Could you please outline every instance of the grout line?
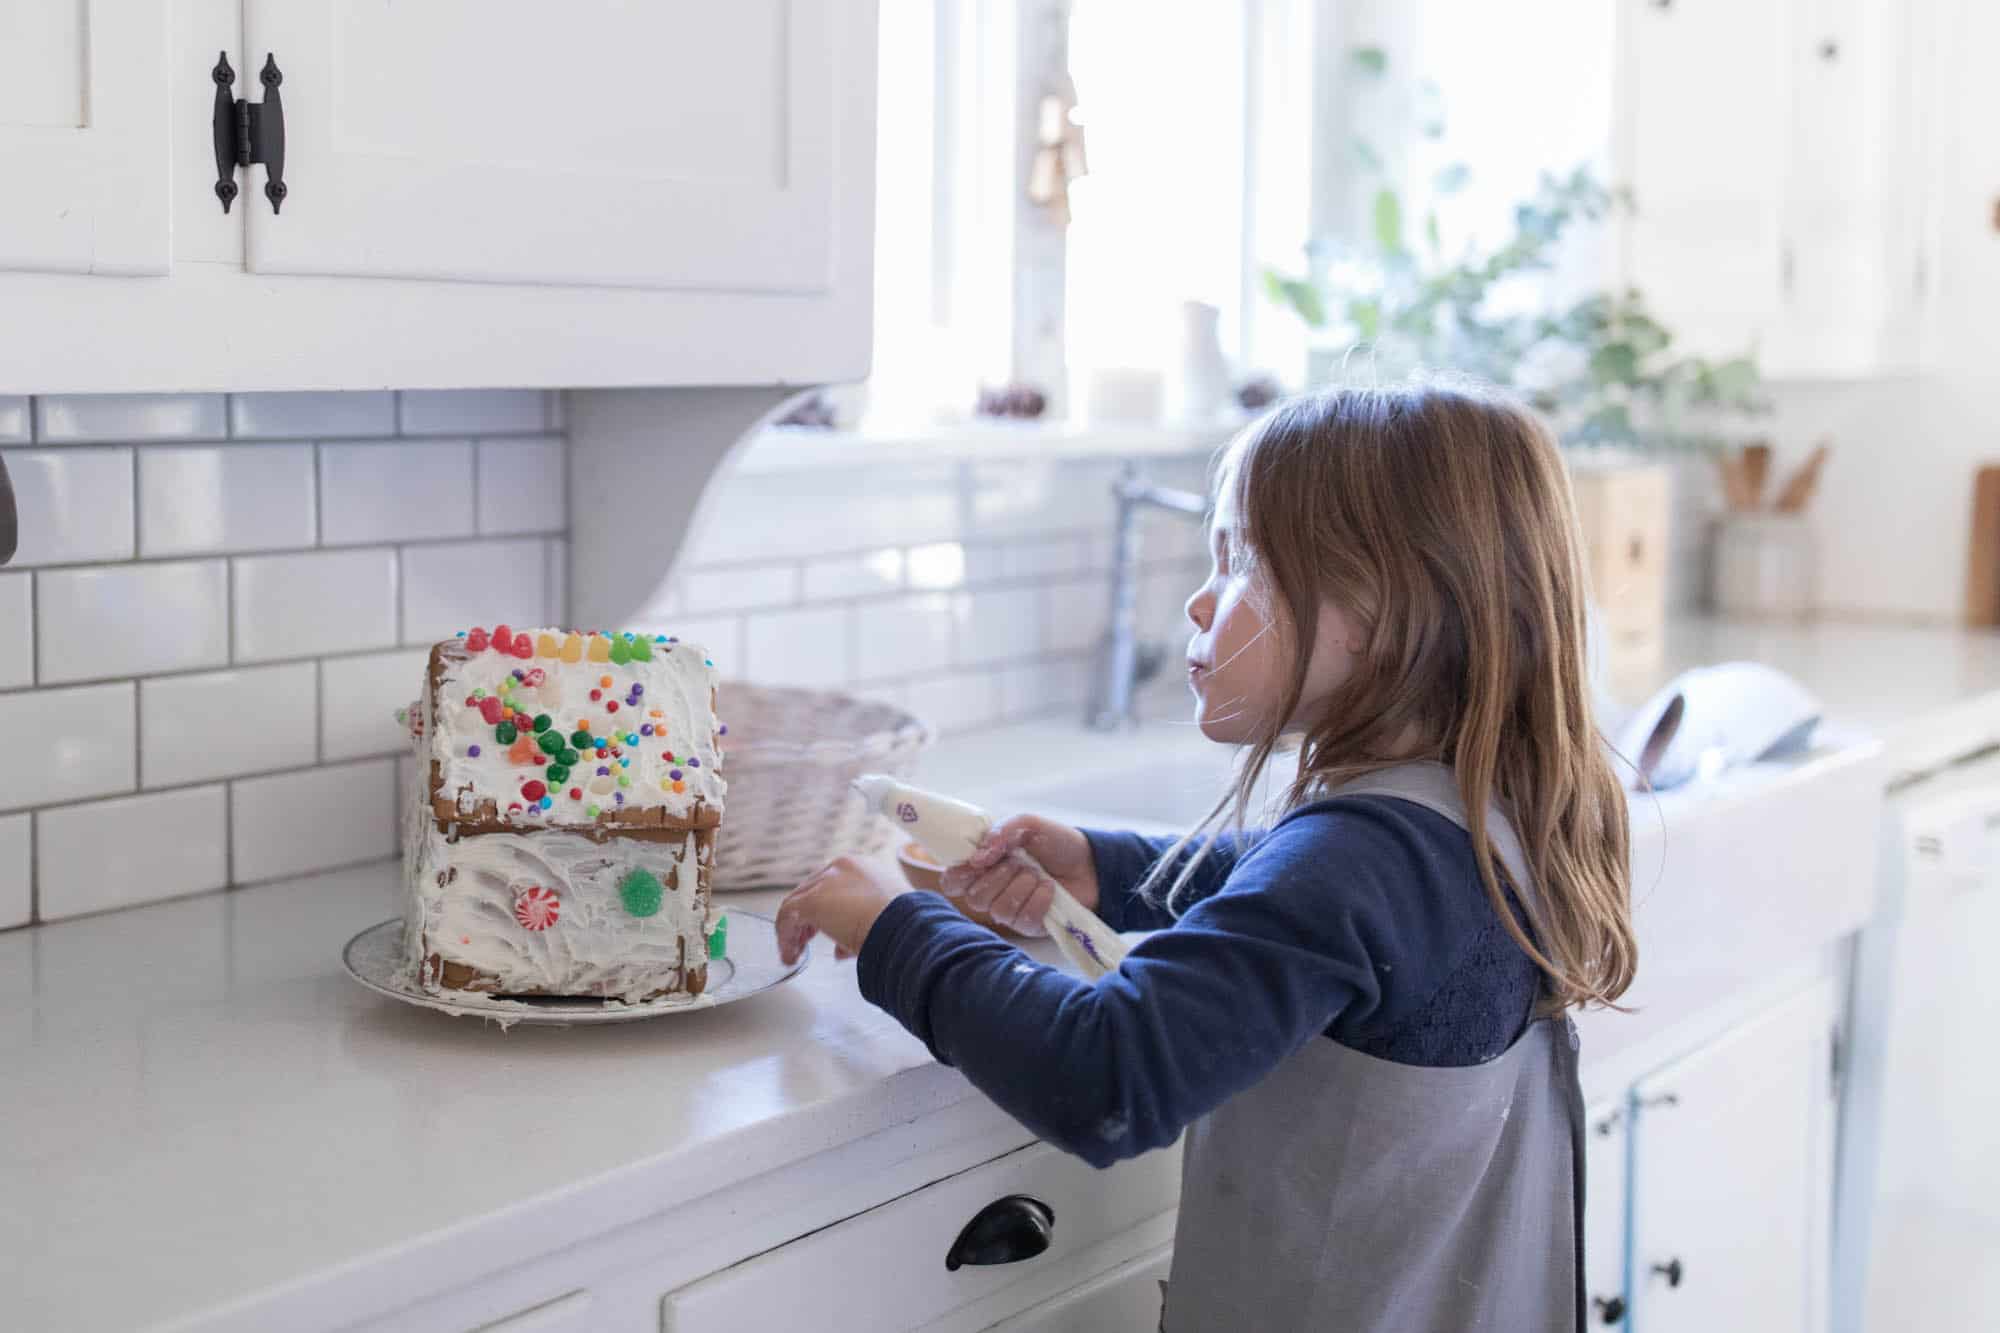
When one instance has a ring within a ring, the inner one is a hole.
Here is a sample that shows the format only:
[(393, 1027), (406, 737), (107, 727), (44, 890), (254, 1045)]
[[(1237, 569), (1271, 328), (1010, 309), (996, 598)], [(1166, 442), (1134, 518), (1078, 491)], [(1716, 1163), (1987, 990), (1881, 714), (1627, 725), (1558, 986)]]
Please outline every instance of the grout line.
[(227, 889), (235, 884), (234, 811), (236, 800), (236, 780), (224, 780), (223, 785), (223, 844), (225, 868), (223, 889)]
[[(322, 554), (335, 555), (408, 547), (435, 547), (529, 540), (565, 534), (557, 530), (533, 530), (507, 534), (416, 537), (326, 545), (191, 551), (136, 558), (88, 561), (56, 561), (19, 566), (19, 572), (39, 571), (54, 572), (219, 559), (242, 559)], [(16, 567), (10, 565), (7, 572), (15, 572)]]
[(472, 529), (475, 534), (482, 537), (487, 535), (481, 505), (481, 488), (483, 468), (483, 451), (480, 438), (471, 437), (466, 440), (471, 453), (472, 476), (471, 480), (472, 500)]
[(324, 765), (327, 761), (325, 742), (325, 663), (315, 659), (314, 668), (315, 719), (315, 752), (317, 764)]
[(29, 924), (38, 924), (41, 918), (40, 890), (38, 856), (39, 851), (38, 842), (39, 821), (31, 812), (27, 818), (28, 836)]
[(131, 459), (131, 472), (130, 483), (132, 530), (132, 555), (135, 560), (142, 554), (140, 534), (141, 479), (140, 474), (140, 449), (135, 446), (130, 449)]
[(143, 675), (122, 675), (46, 683), (40, 687), (22, 686), (0, 690), (0, 699), (31, 694), (40, 689), (50, 692), (75, 689), (94, 688), (129, 682), (181, 679), (236, 670), (259, 670), (326, 661), (341, 661), (398, 652), (418, 651), (430, 645), (387, 643), (366, 648), (278, 658), (258, 659), (147, 673)]
[(236, 627), (237, 561), (233, 558), (226, 560), (225, 587), (225, 626), (227, 638), (226, 662), (233, 667), (238, 662)]
[(134, 679), (131, 692), (133, 713), (134, 781), (135, 790), (143, 791), (145, 787), (143, 765), (144, 747), (143, 734), (143, 680)]
[(30, 645), (29, 662), (29, 684), (26, 688), (34, 688), (40, 685), (41, 675), (39, 656), (42, 639), (38, 621), (40, 606), (38, 572), (29, 571), (28, 576), (29, 603), (28, 608)]

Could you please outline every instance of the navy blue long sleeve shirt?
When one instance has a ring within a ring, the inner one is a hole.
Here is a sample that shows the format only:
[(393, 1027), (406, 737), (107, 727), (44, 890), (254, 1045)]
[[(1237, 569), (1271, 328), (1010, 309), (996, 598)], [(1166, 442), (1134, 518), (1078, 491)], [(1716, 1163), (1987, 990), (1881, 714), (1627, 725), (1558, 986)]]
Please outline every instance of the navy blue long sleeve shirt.
[(1087, 831), (1099, 882), (1099, 914), (1117, 930), (1156, 930), (1132, 949), (1117, 972), (1091, 984), (1049, 967), (966, 918), (938, 895), (913, 891), (892, 901), (872, 926), (857, 959), (860, 990), (1038, 1136), (1100, 1167), (1172, 1142), (1187, 1124), (1260, 1080), (1308, 1041), (1327, 1038), (1382, 1059), (1432, 1066), (1478, 1064), (1505, 1051), (1529, 1022), (1539, 991), (1539, 973), (1493, 912), (1465, 830), (1429, 809), (1391, 797), (1351, 795), (1293, 810), (1267, 833), (1219, 848), (1200, 869), (1179, 920), (1135, 895), (1136, 885), (1167, 844), (1130, 834)]

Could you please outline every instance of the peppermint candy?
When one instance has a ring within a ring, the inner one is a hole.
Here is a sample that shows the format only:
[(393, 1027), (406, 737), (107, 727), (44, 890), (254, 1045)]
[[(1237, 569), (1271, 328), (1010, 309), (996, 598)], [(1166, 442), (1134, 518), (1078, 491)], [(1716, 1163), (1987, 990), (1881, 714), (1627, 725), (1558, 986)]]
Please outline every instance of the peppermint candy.
[(537, 932), (547, 929), (560, 918), (560, 899), (556, 891), (542, 886), (532, 886), (521, 891), (516, 897), (514, 911), (517, 922), (526, 930)]

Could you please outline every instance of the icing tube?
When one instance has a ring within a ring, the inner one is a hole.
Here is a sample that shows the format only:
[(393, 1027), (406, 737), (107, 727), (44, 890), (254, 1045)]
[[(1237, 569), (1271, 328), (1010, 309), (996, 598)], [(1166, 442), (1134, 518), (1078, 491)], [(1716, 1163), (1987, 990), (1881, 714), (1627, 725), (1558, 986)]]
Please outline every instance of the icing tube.
[[(946, 867), (960, 864), (969, 858), (991, 828), (991, 819), (978, 807), (876, 774), (857, 778), (851, 784), (873, 810), (894, 821)], [(1093, 978), (1113, 972), (1129, 947), (1103, 920), (1076, 900), (1027, 853), (1017, 847), (1009, 855), (1050, 881), (1054, 893), (1043, 919), (1044, 928), (1074, 965)]]

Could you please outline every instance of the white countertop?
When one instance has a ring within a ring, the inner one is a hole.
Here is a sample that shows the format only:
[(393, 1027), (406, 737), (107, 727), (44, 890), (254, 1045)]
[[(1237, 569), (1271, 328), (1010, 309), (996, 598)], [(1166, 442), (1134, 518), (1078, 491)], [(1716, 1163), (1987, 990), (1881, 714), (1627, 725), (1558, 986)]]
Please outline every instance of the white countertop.
[[(850, 964), (835, 964), (824, 941), (796, 981), (747, 1001), (614, 1028), (510, 1029), (396, 1005), (361, 990), (340, 973), (339, 948), (355, 931), (398, 912), (396, 865), (383, 864), (0, 935), (0, 1257), (0, 1324), (27, 1329), (147, 1328), (305, 1293), (341, 1268), (382, 1258), (431, 1267), (472, 1251), (486, 1268), (504, 1259), (521, 1210), (557, 1201), (605, 1229), (975, 1095), (887, 1016), (860, 1001)], [(1736, 656), (1765, 659), (1801, 677), (1838, 719), (1891, 737), (1986, 725), (2000, 706), (2000, 635), (1828, 626), (1779, 632), (1692, 622), (1677, 626), (1662, 677), (1678, 666)], [(924, 778), (997, 803), (1028, 763), (1067, 780), (1155, 748), (1167, 761), (1199, 745), (1189, 732), (1155, 728), (1139, 738), (1094, 737), (1060, 717), (956, 740), (930, 758)], [(769, 913), (777, 893), (730, 896), (729, 904)]]

